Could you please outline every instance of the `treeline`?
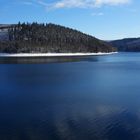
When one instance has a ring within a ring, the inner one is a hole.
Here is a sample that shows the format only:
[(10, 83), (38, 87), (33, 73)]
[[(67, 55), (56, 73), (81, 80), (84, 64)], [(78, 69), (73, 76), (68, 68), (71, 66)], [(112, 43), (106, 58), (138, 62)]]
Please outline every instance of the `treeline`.
[(31, 23), (33, 24), (27, 23), (22, 23), (21, 25), (20, 21), (18, 24), (10, 27), (8, 27), (8, 35), (9, 41), (1, 41), (0, 44), (0, 52), (11, 53), (41, 53), (54, 52), (58, 53), (81, 52), (108, 52), (115, 51), (115, 49), (111, 47), (112, 46), (107, 44), (107, 43), (97, 39), (89, 35), (87, 35), (76, 30), (75, 30), (58, 25), (50, 24), (45, 24)]
[(140, 38), (127, 38), (125, 39), (117, 40), (110, 42), (112, 46), (116, 47), (118, 50), (118, 51), (127, 52), (140, 52)]

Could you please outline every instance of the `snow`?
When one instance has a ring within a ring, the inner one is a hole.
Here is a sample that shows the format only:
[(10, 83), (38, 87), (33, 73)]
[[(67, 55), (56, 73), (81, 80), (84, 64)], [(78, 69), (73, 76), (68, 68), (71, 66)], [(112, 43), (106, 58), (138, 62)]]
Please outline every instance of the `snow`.
[(6, 29), (0, 29), (0, 41), (3, 41), (8, 40), (8, 30)]
[(114, 54), (118, 52), (113, 52), (105, 53), (99, 52), (97, 53), (20, 53), (12, 54), (4, 53), (0, 53), (0, 57), (54, 57), (69, 56), (92, 56), (105, 55)]

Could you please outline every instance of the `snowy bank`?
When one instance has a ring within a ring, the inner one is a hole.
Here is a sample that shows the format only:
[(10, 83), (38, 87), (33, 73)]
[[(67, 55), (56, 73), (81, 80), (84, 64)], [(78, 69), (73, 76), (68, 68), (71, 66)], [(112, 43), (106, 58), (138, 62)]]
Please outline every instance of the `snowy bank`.
[(4, 53), (0, 53), (0, 57), (54, 57), (69, 56), (92, 56), (105, 55), (114, 54), (118, 52), (113, 52), (105, 53), (99, 52), (97, 53), (20, 53), (14, 54)]

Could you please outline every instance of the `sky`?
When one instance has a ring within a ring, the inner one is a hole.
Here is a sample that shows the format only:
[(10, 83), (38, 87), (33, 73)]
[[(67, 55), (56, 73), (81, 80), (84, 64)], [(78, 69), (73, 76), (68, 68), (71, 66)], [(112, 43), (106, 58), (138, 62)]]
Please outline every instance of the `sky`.
[(65, 26), (82, 31), (83, 32), (94, 36), (100, 39), (105, 40), (112, 40), (133, 37), (140, 37), (140, 0), (0, 0), (0, 24), (5, 24), (23, 22), (28, 22), (49, 23), (53, 23)]

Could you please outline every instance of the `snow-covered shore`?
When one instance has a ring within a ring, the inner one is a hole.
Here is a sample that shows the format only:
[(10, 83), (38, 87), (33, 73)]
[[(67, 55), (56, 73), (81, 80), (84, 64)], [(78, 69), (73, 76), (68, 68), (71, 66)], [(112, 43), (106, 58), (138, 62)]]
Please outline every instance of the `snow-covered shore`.
[(14, 54), (4, 53), (0, 53), (0, 57), (53, 57), (68, 56), (92, 56), (105, 55), (114, 54), (118, 52), (114, 52), (104, 53), (100, 52), (98, 53), (20, 53)]

